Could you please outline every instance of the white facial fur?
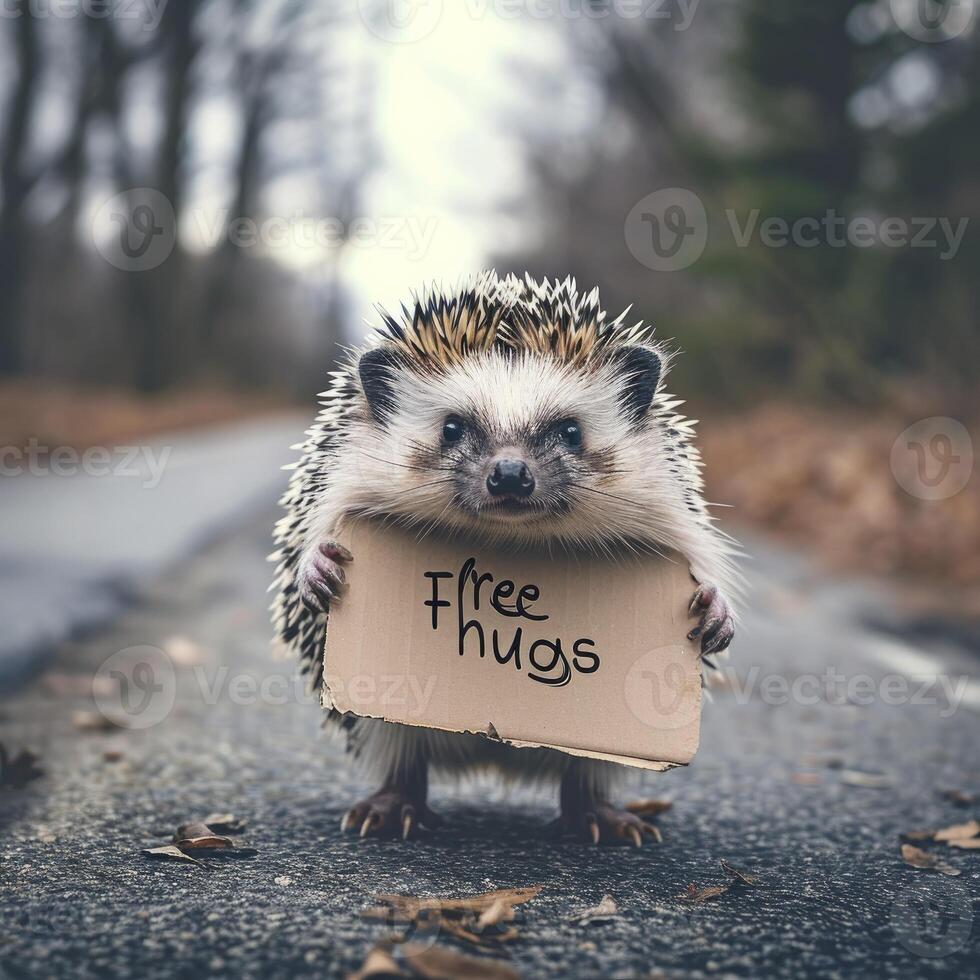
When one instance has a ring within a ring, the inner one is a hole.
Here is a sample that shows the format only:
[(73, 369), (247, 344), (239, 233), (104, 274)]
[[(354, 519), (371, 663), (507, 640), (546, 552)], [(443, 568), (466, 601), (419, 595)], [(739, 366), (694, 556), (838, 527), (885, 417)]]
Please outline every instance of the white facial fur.
[[(397, 515), (421, 526), (439, 524), (519, 541), (551, 539), (600, 547), (626, 539), (643, 540), (652, 536), (639, 530), (666, 526), (671, 516), (659, 505), (665, 498), (679, 500), (680, 486), (668, 475), (664, 429), (653, 416), (634, 425), (619, 401), (626, 381), (611, 364), (587, 372), (536, 353), (515, 357), (496, 351), (469, 358), (441, 374), (399, 369), (394, 382), (395, 409), (382, 426), (367, 414), (351, 427), (339, 471), (349, 474), (348, 498), (353, 509), (375, 514)], [(501, 452), (527, 460), (538, 484), (529, 511), (518, 514), (496, 513), (484, 486), (493, 458)], [(479, 430), (480, 437), (454, 448), (442, 443), (442, 427), (448, 415), (458, 415)], [(582, 430), (582, 448), (573, 453), (545, 435), (550, 424), (573, 418)]]

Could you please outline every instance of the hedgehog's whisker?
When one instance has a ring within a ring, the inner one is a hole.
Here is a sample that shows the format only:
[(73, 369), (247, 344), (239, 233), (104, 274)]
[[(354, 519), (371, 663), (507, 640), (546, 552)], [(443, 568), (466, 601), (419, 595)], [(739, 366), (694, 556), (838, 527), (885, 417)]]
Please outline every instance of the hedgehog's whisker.
[(454, 478), (441, 478), (427, 483), (400, 489), (392, 492), (391, 496), (396, 496), (415, 491), (427, 490), (437, 486), (455, 483)]
[(570, 482), (568, 486), (584, 490), (640, 508), (644, 506), (641, 502), (604, 491), (582, 484)]
[(368, 453), (362, 449), (359, 453), (373, 460), (383, 464), (416, 471), (429, 472), (437, 471), (446, 472), (454, 472), (453, 468), (442, 466), (426, 466), (407, 464), (381, 458)]

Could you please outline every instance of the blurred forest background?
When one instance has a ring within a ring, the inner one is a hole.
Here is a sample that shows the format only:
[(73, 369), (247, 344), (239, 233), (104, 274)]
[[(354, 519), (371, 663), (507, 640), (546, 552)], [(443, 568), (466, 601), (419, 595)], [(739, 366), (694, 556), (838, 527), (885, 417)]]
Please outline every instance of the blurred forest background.
[[(36, 438), (80, 443), (222, 418), (291, 401), (308, 408), (341, 344), (360, 339), (373, 302), (395, 303), (428, 279), (450, 281), (483, 265), (598, 284), (612, 313), (630, 304), (684, 351), (671, 384), (703, 414), (712, 498), (736, 503), (744, 517), (807, 539), (819, 538), (848, 564), (980, 580), (980, 509), (976, 486), (932, 509), (901, 491), (888, 467), (888, 451), (901, 429), (923, 415), (950, 415), (975, 424), (980, 350), (980, 35), (970, 0), (711, 0), (639, 4), (646, 16), (625, 16), (626, 3), (407, 3), (396, 18), (386, 0), (79, 0), (62, 8), (35, 0), (5, 0), (0, 23), (0, 408), (6, 442)], [(955, 255), (934, 247), (737, 244), (726, 210), (744, 224), (756, 208), (763, 219), (847, 216), (968, 219)], [(704, 203), (710, 232), (702, 258), (679, 271), (652, 271), (631, 252), (623, 231), (628, 214), (647, 194), (670, 186), (689, 189)], [(113, 260), (107, 202), (121, 197), (135, 216), (155, 191), (171, 206), (146, 212), (171, 250), (153, 267), (123, 268)], [(287, 243), (248, 239), (241, 229), (272, 217)], [(332, 238), (310, 242), (310, 229), (329, 220)]]

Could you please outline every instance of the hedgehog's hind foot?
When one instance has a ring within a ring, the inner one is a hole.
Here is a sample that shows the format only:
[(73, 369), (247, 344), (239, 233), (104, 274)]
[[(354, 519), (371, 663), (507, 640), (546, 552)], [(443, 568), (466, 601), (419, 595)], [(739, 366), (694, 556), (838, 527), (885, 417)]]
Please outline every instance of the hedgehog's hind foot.
[(417, 835), (420, 826), (431, 830), (443, 823), (441, 818), (429, 809), (423, 796), (407, 788), (387, 786), (351, 807), (341, 819), (341, 831), (354, 830), (361, 837), (400, 837), (406, 840)]
[(560, 823), (564, 830), (575, 834), (595, 845), (629, 845), (640, 848), (646, 835), (659, 843), (662, 839), (659, 830), (631, 811), (619, 808), (604, 801), (594, 801), (581, 807), (575, 806), (571, 812), (563, 810)]

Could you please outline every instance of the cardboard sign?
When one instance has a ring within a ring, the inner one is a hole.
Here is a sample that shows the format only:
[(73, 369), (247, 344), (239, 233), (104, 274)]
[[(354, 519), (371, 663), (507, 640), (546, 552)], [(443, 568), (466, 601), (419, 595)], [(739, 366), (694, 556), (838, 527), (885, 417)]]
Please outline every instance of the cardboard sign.
[(414, 533), (359, 521), (337, 535), (355, 556), (346, 569), (349, 586), (342, 600), (332, 605), (327, 633), (323, 704), (339, 711), (456, 732), (475, 732), (522, 747), (539, 746), (650, 769), (689, 763), (698, 748), (701, 698), (701, 669), (696, 642), (685, 638), (693, 624), (686, 612), (695, 587), (685, 561), (680, 557), (612, 560), (601, 558), (515, 554), (430, 536), (419, 541)]

